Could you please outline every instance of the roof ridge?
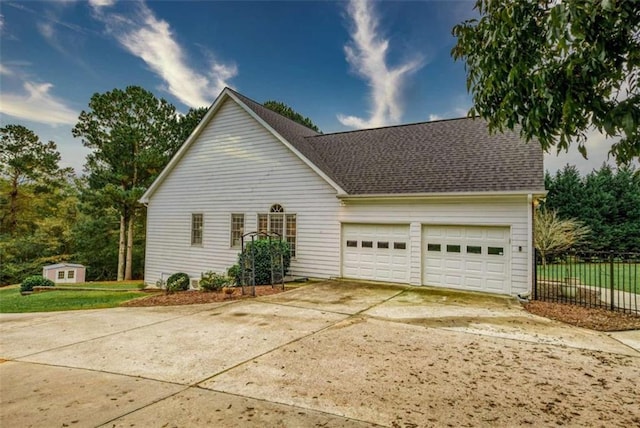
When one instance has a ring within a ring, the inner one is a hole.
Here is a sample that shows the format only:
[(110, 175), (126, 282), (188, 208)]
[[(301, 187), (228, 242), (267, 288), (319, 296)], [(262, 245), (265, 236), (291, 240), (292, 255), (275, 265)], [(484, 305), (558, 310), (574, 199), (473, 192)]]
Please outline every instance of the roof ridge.
[(366, 128), (341, 131), (330, 133), (323, 133), (316, 135), (303, 137), (306, 138), (313, 138), (327, 136), (350, 133), (371, 131), (387, 129), (393, 128), (414, 126), (421, 125), (460, 120), (465, 120), (469, 119), (473, 120), (478, 119), (482, 119), (478, 116), (470, 117), (466, 116), (465, 117), (449, 118), (441, 119), (430, 121), (425, 121), (383, 126), (371, 128)]

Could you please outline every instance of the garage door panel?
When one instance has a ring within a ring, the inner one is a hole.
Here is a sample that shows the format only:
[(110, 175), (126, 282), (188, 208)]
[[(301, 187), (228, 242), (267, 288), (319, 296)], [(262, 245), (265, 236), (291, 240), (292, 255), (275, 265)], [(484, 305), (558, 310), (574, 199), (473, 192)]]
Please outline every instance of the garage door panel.
[[(357, 224), (343, 224), (343, 239), (342, 243), (343, 259), (342, 275), (348, 278), (387, 281), (408, 282), (409, 278), (409, 225)], [(348, 241), (357, 241), (357, 246), (347, 246)]]
[(510, 257), (510, 231), (509, 227), (473, 226), (434, 226), (424, 225), (423, 230), (423, 237), (422, 241), (423, 279), (423, 284), (504, 293), (509, 293)]

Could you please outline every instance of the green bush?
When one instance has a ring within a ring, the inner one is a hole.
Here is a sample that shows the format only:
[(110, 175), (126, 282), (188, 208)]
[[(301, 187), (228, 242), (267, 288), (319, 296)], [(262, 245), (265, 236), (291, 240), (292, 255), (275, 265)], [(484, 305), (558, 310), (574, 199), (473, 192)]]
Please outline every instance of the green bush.
[(55, 286), (55, 283), (49, 279), (45, 278), (41, 275), (34, 275), (28, 277), (24, 279), (20, 286), (21, 292), (29, 291), (33, 291), (33, 288), (37, 286), (42, 286), (51, 287)]
[(236, 264), (230, 267), (229, 267), (227, 271), (227, 275), (232, 282), (236, 286), (241, 284), (241, 270), (240, 265)]
[(206, 291), (218, 291), (226, 285), (231, 284), (231, 279), (224, 275), (216, 273), (212, 271), (208, 271), (203, 274), (200, 281), (200, 287)]
[(290, 255), (289, 246), (285, 241), (262, 239), (247, 244), (243, 252), (239, 257), (239, 264), (244, 263), (246, 269), (251, 267), (252, 251), (255, 257), (255, 277), (256, 285), (266, 285), (271, 284), (271, 256), (283, 255), (284, 274), (287, 274), (290, 264)]
[(184, 291), (189, 289), (189, 281), (190, 279), (187, 273), (180, 272), (171, 275), (167, 280), (166, 284), (166, 288), (167, 292)]

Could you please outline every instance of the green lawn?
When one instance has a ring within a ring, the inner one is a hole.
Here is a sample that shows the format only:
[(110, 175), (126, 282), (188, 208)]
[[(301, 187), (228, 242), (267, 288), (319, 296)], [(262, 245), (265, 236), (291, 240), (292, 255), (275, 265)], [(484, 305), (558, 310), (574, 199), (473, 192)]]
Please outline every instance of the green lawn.
[[(563, 281), (565, 277), (579, 277), (581, 284), (609, 288), (611, 279), (610, 265), (607, 263), (574, 263), (572, 264), (549, 264), (544, 269), (541, 265), (537, 266), (537, 270), (538, 280), (544, 279), (555, 281)], [(613, 276), (615, 288), (621, 290), (640, 293), (640, 264), (636, 263), (614, 263)]]
[(75, 284), (58, 284), (57, 287), (67, 287), (90, 288), (102, 289), (125, 290), (135, 290), (140, 289), (144, 287), (144, 282), (140, 280), (135, 281), (112, 281), (94, 282), (90, 282)]
[[(117, 306), (122, 302), (147, 295), (146, 293), (140, 291), (136, 292), (110, 291), (56, 291), (36, 293), (24, 296), (20, 294), (19, 286), (8, 286), (0, 289), (0, 313), (45, 312), (84, 309), (108, 308)], [(113, 282), (113, 288), (118, 288)]]

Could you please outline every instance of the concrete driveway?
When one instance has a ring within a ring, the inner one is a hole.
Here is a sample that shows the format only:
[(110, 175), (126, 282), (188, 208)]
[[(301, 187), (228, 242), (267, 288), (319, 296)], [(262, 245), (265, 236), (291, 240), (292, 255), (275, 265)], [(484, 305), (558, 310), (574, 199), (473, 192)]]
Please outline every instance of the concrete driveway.
[(252, 300), (178, 307), (128, 308), (52, 313), (0, 315), (0, 426), (7, 427), (256, 426), (308, 427), (414, 426), (639, 426), (640, 331), (605, 334), (568, 326), (525, 313), (511, 298), (402, 286), (333, 281), (315, 283), (280, 294)]

